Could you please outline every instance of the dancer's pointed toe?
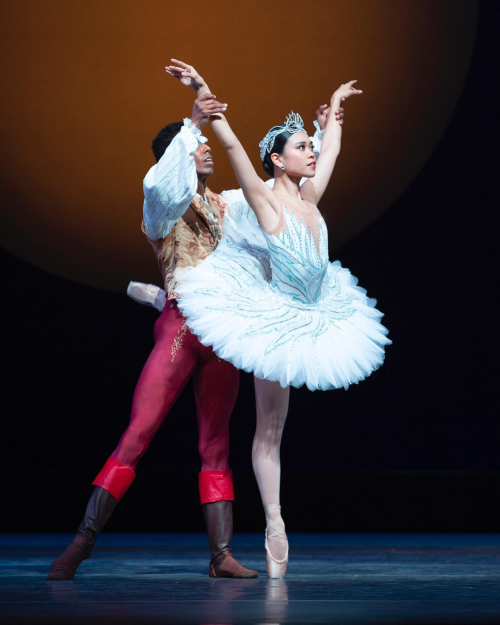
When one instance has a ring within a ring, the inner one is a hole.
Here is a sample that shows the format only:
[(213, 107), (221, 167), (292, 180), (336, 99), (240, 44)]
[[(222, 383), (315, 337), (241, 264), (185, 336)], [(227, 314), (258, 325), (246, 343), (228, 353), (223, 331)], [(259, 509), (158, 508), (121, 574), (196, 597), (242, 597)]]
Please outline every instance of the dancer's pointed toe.
[[(264, 505), (267, 523), (265, 543), (266, 557), (266, 567), (269, 578), (276, 579), (285, 577), (288, 564), (289, 549), (287, 536), (285, 532), (285, 526), (281, 516), (281, 506), (277, 504)], [(276, 559), (271, 553), (269, 545), (269, 540), (273, 538), (278, 538), (283, 539), (286, 543), (285, 557), (281, 559)]]
[(285, 577), (286, 572), (288, 564), (288, 552), (286, 558), (282, 560), (275, 560), (270, 553), (266, 543), (266, 567), (269, 579), (277, 579)]

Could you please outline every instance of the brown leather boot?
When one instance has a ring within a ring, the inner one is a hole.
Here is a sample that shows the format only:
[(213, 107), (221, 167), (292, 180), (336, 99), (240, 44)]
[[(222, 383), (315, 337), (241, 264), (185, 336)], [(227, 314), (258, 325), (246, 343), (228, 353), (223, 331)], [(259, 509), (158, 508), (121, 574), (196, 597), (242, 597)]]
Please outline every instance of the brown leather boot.
[(209, 576), (220, 578), (255, 578), (259, 576), (258, 572), (254, 570), (248, 569), (239, 563), (232, 554), (231, 546), (231, 542), (233, 530), (233, 524), (232, 501), (218, 501), (207, 503), (202, 506), (203, 512), (208, 532), (210, 550), (212, 558), (209, 567)]
[(87, 506), (83, 520), (79, 527), (75, 538), (66, 549), (53, 563), (47, 580), (57, 581), (73, 579), (77, 569), (81, 562), (90, 557), (98, 534), (109, 519), (118, 502), (108, 491), (100, 487), (96, 486), (93, 491)]

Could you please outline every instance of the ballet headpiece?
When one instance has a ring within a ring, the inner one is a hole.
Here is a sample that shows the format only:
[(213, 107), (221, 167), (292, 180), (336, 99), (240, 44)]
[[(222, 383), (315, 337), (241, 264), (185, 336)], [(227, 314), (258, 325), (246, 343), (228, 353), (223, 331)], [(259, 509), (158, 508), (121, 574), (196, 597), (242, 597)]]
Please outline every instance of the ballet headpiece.
[(270, 153), (276, 137), (280, 134), (286, 132), (292, 134), (300, 132), (306, 132), (303, 125), (303, 121), (300, 115), (292, 111), (287, 117), (285, 122), (281, 125), (273, 127), (266, 135), (263, 140), (259, 143), (261, 160), (264, 160), (266, 153)]

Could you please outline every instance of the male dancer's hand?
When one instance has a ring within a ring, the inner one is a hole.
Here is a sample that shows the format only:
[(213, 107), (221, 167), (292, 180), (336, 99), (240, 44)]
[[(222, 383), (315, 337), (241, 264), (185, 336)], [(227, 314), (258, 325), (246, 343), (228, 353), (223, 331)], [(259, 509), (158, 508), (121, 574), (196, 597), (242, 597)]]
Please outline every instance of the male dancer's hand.
[[(327, 120), (330, 113), (330, 107), (326, 104), (322, 104), (316, 112), (317, 120), (321, 131), (325, 129)], [(339, 107), (335, 112), (335, 117), (341, 126), (343, 123), (344, 111), (344, 107)]]
[(191, 121), (201, 130), (207, 123), (211, 115), (218, 113), (224, 113), (227, 108), (227, 104), (218, 102), (215, 95), (208, 93), (199, 97), (194, 101), (192, 114), (191, 115)]

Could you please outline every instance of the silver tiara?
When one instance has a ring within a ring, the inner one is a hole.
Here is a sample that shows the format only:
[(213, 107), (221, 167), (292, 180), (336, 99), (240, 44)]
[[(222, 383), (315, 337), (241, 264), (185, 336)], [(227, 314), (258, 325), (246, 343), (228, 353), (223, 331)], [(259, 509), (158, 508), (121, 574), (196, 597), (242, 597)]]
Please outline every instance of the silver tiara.
[(288, 115), (284, 124), (278, 126), (274, 126), (266, 135), (263, 140), (259, 143), (261, 160), (264, 160), (266, 153), (270, 153), (276, 137), (280, 134), (286, 132), (292, 134), (300, 132), (306, 132), (304, 128), (303, 121), (300, 115), (292, 112)]

